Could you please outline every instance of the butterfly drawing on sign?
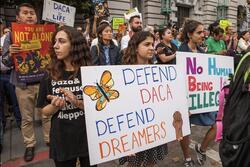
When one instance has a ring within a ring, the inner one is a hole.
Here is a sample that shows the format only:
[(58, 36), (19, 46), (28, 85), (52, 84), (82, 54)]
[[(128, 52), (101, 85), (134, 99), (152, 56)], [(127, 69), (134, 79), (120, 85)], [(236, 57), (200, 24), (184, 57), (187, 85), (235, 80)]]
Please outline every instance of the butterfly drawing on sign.
[(97, 85), (88, 85), (83, 88), (83, 92), (90, 97), (93, 101), (97, 100), (96, 105), (96, 110), (99, 111), (103, 110), (106, 106), (109, 101), (112, 100), (117, 99), (119, 96), (119, 92), (116, 90), (111, 90), (114, 84), (114, 81), (113, 81), (111, 72), (106, 70), (103, 73), (100, 80), (100, 84), (98, 83), (95, 84)]

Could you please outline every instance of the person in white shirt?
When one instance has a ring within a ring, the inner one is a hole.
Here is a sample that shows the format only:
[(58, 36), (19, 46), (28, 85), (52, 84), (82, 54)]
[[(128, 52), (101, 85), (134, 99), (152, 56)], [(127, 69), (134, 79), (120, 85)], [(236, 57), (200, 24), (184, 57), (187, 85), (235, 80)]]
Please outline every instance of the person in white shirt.
[(122, 37), (121, 42), (121, 50), (124, 50), (126, 47), (127, 49), (128, 43), (130, 39), (134, 34), (135, 33), (142, 30), (142, 23), (141, 19), (139, 15), (134, 15), (136, 16), (132, 16), (129, 20), (129, 22), (130, 30), (128, 34)]
[(250, 50), (250, 46), (248, 42), (250, 39), (250, 32), (248, 31), (244, 31), (240, 33), (242, 34), (241, 35), (240, 38), (238, 42), (237, 51), (238, 52), (243, 54)]

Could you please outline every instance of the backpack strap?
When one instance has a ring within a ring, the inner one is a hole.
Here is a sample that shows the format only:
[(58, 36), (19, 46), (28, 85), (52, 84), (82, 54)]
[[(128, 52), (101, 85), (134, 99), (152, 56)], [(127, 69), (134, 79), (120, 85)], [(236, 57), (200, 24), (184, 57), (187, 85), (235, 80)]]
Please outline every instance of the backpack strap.
[[(236, 69), (234, 74), (233, 81), (235, 81), (235, 77), (243, 61), (250, 56), (250, 52), (249, 52), (243, 56), (238, 65)], [(247, 74), (247, 76), (245, 77), (244, 75), (244, 80), (245, 82), (245, 78), (247, 78), (249, 73), (249, 71), (248, 69), (245, 75)]]
[(250, 72), (250, 68), (249, 66), (245, 74), (244, 75), (244, 84), (246, 82), (249, 76)]
[(96, 46), (97, 48), (97, 54), (99, 58), (100, 56), (100, 51), (99, 44), (98, 42)]

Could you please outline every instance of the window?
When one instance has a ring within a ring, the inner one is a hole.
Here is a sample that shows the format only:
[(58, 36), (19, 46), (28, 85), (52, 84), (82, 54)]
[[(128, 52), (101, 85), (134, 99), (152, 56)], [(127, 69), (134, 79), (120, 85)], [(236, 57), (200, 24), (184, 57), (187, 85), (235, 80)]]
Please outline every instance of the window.
[(142, 2), (143, 4), (142, 0), (132, 0), (132, 8), (133, 8), (137, 7), (139, 12), (142, 13)]

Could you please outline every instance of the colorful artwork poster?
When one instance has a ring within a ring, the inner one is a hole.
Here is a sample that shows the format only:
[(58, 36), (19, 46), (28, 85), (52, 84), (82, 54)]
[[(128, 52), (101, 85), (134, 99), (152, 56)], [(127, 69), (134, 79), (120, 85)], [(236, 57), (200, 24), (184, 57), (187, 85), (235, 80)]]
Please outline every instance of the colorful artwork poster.
[(203, 113), (210, 112), (218, 111), (219, 105), (219, 93), (223, 86), (229, 82), (229, 75), (234, 73), (234, 64), (233, 57), (207, 54), (181, 52), (177, 52), (177, 64), (186, 76), (186, 81), (188, 96), (188, 100), (189, 112), (193, 114)]
[(43, 25), (35, 24), (36, 25), (24, 24), (12, 23), (12, 39), (13, 43), (19, 45), (21, 48), (21, 52), (17, 54), (14, 54), (13, 58), (18, 81), (26, 83), (37, 82), (44, 76), (44, 71), (45, 67), (49, 64), (51, 59), (49, 53), (50, 44), (52, 40), (52, 35), (55, 30), (55, 24), (47, 24)]
[(95, 14), (100, 17), (106, 17), (110, 16), (108, 4), (108, 1), (106, 0), (92, 0), (93, 4), (94, 2), (95, 10)]
[(137, 153), (169, 142), (190, 134), (190, 130), (187, 99), (185, 85), (185, 76), (179, 72), (175, 65), (171, 66), (165, 65), (125, 65), (123, 66), (97, 66), (81, 67), (82, 84), (87, 133), (90, 161), (91, 165), (97, 164)]

